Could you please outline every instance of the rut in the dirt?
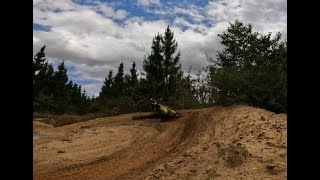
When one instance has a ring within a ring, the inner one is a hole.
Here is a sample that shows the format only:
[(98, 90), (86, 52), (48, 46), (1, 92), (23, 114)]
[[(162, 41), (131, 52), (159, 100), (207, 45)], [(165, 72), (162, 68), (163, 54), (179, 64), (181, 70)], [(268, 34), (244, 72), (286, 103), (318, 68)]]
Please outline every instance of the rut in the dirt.
[(261, 179), (262, 177), (272, 179), (282, 179), (286, 177), (286, 115), (282, 114), (278, 115), (264, 110), (246, 106), (232, 106), (230, 107), (217, 107), (195, 110), (180, 110), (182, 117), (175, 120), (163, 122), (156, 118), (146, 118), (138, 119), (133, 117), (148, 117), (151, 113), (137, 113), (105, 118), (59, 127), (53, 127), (34, 121), (34, 179), (191, 179), (238, 179), (245, 178)]

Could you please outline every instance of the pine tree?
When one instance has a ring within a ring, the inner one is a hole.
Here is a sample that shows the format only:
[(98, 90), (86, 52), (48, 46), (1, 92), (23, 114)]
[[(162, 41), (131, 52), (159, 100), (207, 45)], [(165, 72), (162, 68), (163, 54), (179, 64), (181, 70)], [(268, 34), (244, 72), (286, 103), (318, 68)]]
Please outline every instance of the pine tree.
[(58, 70), (54, 73), (53, 78), (55, 87), (54, 89), (54, 93), (55, 97), (58, 107), (58, 113), (62, 113), (67, 109), (67, 105), (68, 105), (65, 99), (67, 96), (67, 90), (66, 85), (68, 81), (67, 71), (64, 65), (64, 61), (59, 65), (58, 66)]
[(143, 68), (146, 73), (146, 80), (144, 85), (148, 92), (148, 96), (152, 97), (159, 96), (163, 96), (164, 94), (164, 88), (165, 84), (164, 79), (164, 72), (162, 51), (161, 42), (162, 36), (158, 33), (153, 39), (151, 49), (151, 54), (146, 57), (145, 58), (143, 62)]
[(55, 72), (54, 73), (53, 77), (55, 85), (55, 92), (57, 97), (62, 97), (64, 94), (65, 86), (68, 81), (67, 71), (64, 65), (64, 61), (59, 65), (58, 66), (58, 70)]
[(35, 56), (34, 55), (33, 64), (33, 100), (38, 96), (41, 90), (41, 80), (44, 79), (45, 74), (47, 67), (47, 65), (44, 51), (45, 49), (45, 44)]
[(115, 97), (117, 97), (123, 95), (124, 89), (124, 67), (123, 62), (121, 62), (118, 68), (118, 71), (114, 79), (114, 89), (113, 87), (114, 92), (113, 93)]
[(114, 71), (110, 70), (107, 77), (105, 77), (105, 80), (103, 85), (101, 89), (101, 92), (99, 94), (99, 99), (106, 99), (111, 97), (112, 95), (112, 90), (114, 81), (113, 72)]
[(135, 88), (137, 86), (138, 82), (138, 77), (139, 73), (137, 73), (136, 64), (137, 63), (133, 62), (132, 67), (130, 70), (130, 83), (133, 88)]
[(126, 93), (125, 94), (131, 98), (133, 99), (131, 100), (137, 100), (137, 93), (139, 80), (138, 79), (138, 75), (135, 62), (133, 62), (130, 71), (130, 75), (126, 75), (125, 78)]
[(45, 50), (45, 46), (43, 46), (39, 52), (34, 56), (33, 67), (33, 105), (34, 111), (55, 111), (56, 109), (56, 104), (54, 101), (54, 96), (53, 91), (54, 87), (53, 82), (53, 77), (54, 71), (52, 65), (48, 63), (47, 59), (46, 61), (44, 50)]
[(33, 79), (35, 78), (36, 72), (37, 72), (44, 68), (45, 66), (45, 62), (46, 60), (44, 51), (45, 49), (45, 44), (38, 53), (34, 56), (33, 65)]
[(176, 88), (178, 84), (182, 77), (183, 72), (182, 74), (180, 59), (180, 52), (176, 52), (177, 50), (178, 44), (174, 38), (174, 33), (171, 31), (169, 26), (168, 26), (165, 31), (163, 38), (161, 39), (163, 54), (164, 79), (165, 83), (165, 97), (167, 98), (170, 96), (175, 96), (176, 94)]
[(44, 51), (46, 46), (43, 46), (39, 52), (35, 56), (33, 63), (33, 95), (34, 111), (44, 112), (59, 113), (83, 113), (87, 112), (90, 100), (86, 95), (85, 90), (82, 94), (81, 90), (81, 86), (74, 83), (72, 81), (68, 82), (68, 78), (67, 71), (63, 62), (58, 66), (58, 70), (55, 72), (53, 66), (46, 61)]
[(146, 80), (141, 82), (145, 83), (145, 87), (148, 92), (149, 96), (154, 97), (163, 97), (164, 99), (177, 98), (179, 92), (177, 92), (178, 88), (181, 84), (182, 78), (183, 73), (181, 69), (180, 56), (180, 52), (177, 51), (178, 44), (174, 38), (174, 34), (168, 25), (163, 36), (158, 33), (153, 39), (151, 50), (151, 54), (147, 56), (144, 60), (143, 64), (143, 68), (146, 73)]

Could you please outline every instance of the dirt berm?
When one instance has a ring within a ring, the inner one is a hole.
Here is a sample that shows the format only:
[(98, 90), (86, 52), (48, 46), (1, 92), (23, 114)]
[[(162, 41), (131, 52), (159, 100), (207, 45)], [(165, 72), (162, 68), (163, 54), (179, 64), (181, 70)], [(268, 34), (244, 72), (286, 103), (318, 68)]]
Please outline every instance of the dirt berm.
[(287, 179), (287, 114), (277, 114), (261, 109), (243, 105), (236, 105), (227, 107), (215, 107), (202, 109), (177, 111), (183, 116), (176, 120), (161, 122), (156, 118), (132, 118), (136, 117), (148, 117), (149, 113), (135, 113), (96, 119), (60, 127), (56, 127), (37, 121), (33, 121), (33, 172), (35, 180), (58, 179), (126, 179), (130, 180), (141, 179), (193, 179), (197, 180), (208, 179), (273, 179), (278, 180)]

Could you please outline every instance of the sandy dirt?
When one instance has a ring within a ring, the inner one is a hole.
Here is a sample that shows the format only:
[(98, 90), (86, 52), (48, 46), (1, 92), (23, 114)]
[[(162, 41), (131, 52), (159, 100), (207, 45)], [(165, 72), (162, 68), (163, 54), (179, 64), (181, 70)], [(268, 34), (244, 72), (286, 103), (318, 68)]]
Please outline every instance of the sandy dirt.
[(278, 180), (287, 179), (287, 114), (277, 114), (264, 110), (243, 105), (226, 107), (216, 107), (193, 110), (185, 110), (177, 111), (183, 116), (175, 120), (162, 122), (156, 118), (132, 118), (136, 117), (148, 117), (149, 113), (134, 113), (98, 119), (59, 127), (55, 127), (38, 121), (33, 121), (33, 172), (35, 180), (58, 179), (141, 179), (193, 179), (197, 180), (208, 179), (274, 179)]

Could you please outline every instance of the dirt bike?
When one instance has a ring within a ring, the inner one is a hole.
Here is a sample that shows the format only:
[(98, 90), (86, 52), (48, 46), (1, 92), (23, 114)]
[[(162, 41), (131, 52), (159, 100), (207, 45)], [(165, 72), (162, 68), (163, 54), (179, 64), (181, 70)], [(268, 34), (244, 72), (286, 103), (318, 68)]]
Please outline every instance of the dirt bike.
[(163, 105), (162, 102), (162, 98), (160, 98), (157, 100), (152, 98), (150, 99), (152, 106), (152, 107), (154, 111), (159, 113), (161, 117), (161, 119), (167, 117), (173, 117), (178, 118), (182, 116), (177, 112), (173, 110), (167, 106)]

